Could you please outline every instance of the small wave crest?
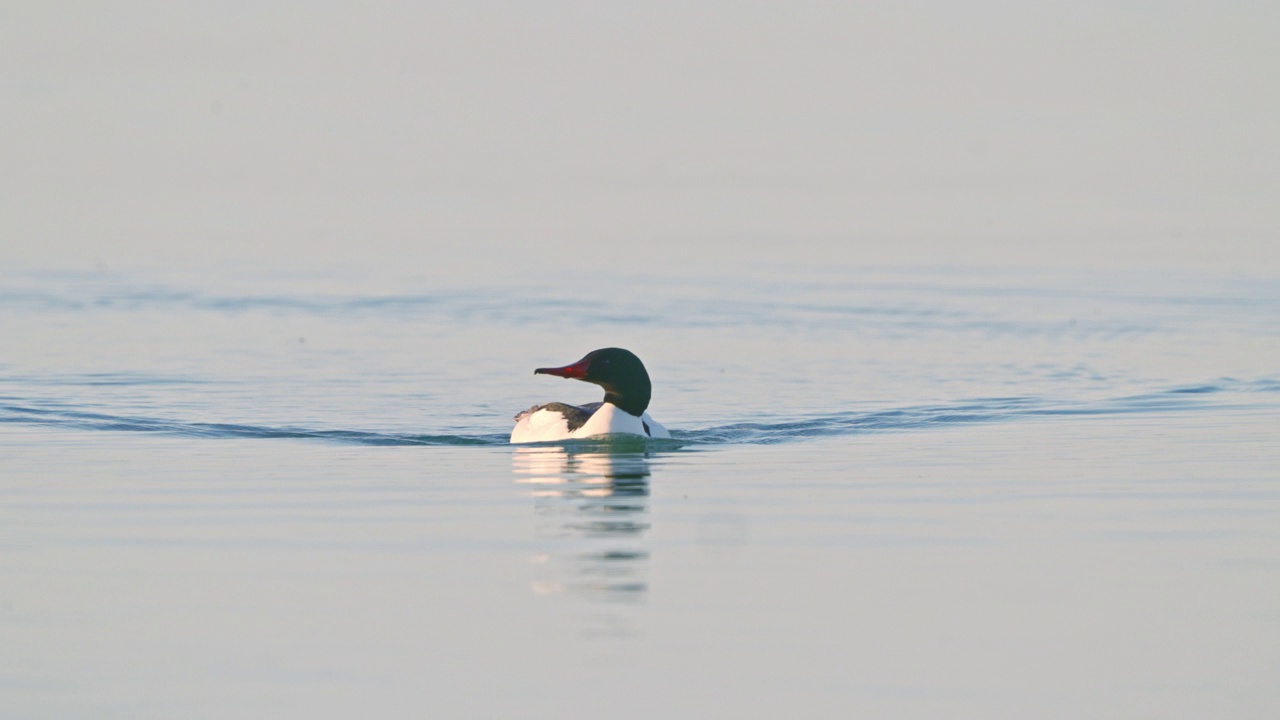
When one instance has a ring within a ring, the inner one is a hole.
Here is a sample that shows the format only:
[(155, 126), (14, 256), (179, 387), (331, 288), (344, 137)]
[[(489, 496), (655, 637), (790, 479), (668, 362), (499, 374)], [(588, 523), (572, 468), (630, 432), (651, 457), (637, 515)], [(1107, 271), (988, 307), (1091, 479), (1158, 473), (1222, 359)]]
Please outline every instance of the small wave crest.
[(393, 433), (353, 430), (312, 429), (288, 426), (280, 427), (227, 423), (189, 422), (174, 420), (57, 409), (50, 409), (6, 404), (0, 406), (0, 423), (17, 423), (85, 430), (156, 433), (165, 435), (200, 438), (279, 439), (310, 439), (341, 443), (376, 446), (417, 445), (455, 446), (507, 444), (508, 438), (506, 434), (477, 435), (434, 435)]
[(1178, 386), (1154, 392), (1088, 401), (1057, 401), (1036, 397), (981, 398), (959, 403), (908, 407), (875, 411), (836, 413), (797, 419), (781, 419), (773, 422), (737, 423), (691, 431), (673, 431), (673, 437), (683, 442), (703, 444), (770, 444), (817, 438), (878, 432), (903, 431), (981, 423), (1007, 422), (1040, 417), (1067, 416), (1106, 416), (1251, 407), (1276, 403), (1260, 393), (1280, 393), (1280, 381), (1270, 379), (1247, 381), (1225, 378), (1212, 383)]

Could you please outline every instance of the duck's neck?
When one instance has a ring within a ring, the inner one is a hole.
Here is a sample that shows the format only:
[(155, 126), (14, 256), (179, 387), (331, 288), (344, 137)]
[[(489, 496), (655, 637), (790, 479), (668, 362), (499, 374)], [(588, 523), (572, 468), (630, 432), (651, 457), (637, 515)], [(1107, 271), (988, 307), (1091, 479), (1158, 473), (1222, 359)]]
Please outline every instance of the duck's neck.
[(651, 398), (651, 387), (628, 388), (624, 394), (613, 387), (606, 387), (604, 402), (609, 403), (630, 414), (637, 417), (641, 416), (646, 410)]

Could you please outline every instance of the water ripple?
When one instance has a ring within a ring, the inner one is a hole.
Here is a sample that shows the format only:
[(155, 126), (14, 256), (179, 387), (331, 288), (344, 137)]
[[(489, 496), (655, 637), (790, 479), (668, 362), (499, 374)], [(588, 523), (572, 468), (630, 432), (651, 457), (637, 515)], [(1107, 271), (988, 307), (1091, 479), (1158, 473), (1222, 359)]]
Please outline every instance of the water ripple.
[[(1178, 386), (1155, 392), (1089, 401), (1066, 402), (1034, 397), (983, 398), (946, 404), (835, 413), (763, 422), (742, 422), (690, 430), (673, 430), (673, 441), (649, 441), (669, 446), (786, 443), (818, 438), (895, 431), (910, 431), (982, 423), (1007, 422), (1057, 416), (1102, 416), (1273, 407), (1277, 400), (1270, 395), (1280, 393), (1280, 382), (1269, 378), (1246, 381), (1225, 378), (1213, 383)], [(0, 423), (24, 424), (90, 431), (141, 432), (193, 438), (301, 439), (372, 446), (424, 445), (429, 446), (506, 446), (507, 432), (472, 434), (421, 434), (207, 422), (199, 422), (79, 410), (46, 400), (37, 402), (11, 397), (0, 397)]]

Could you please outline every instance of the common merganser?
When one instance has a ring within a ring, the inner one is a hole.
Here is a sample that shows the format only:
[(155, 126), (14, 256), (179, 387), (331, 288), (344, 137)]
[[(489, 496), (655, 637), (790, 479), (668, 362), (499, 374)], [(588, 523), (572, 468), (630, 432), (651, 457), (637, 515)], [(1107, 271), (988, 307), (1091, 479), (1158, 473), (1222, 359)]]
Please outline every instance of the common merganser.
[(516, 415), (516, 424), (509, 439), (511, 443), (547, 442), (614, 434), (625, 434), (656, 438), (671, 438), (670, 433), (647, 414), (652, 388), (647, 371), (638, 357), (629, 351), (618, 348), (604, 348), (589, 353), (575, 364), (556, 368), (537, 368), (534, 373), (577, 379), (601, 386), (605, 391), (603, 402), (578, 406), (557, 402), (534, 406)]

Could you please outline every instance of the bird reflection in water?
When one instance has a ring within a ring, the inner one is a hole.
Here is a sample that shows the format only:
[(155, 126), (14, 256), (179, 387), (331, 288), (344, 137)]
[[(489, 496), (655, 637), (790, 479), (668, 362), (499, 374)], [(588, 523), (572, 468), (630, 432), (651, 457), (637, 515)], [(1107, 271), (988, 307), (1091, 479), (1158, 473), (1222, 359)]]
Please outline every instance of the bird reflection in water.
[(646, 450), (619, 451), (609, 445), (516, 447), (512, 458), (516, 481), (531, 485), (538, 519), (537, 533), (548, 549), (532, 559), (539, 567), (538, 577), (531, 586), (535, 593), (545, 595), (567, 592), (595, 601), (618, 602), (639, 602), (648, 590), (645, 535), (650, 526), (648, 501), (649, 493), (650, 458)]

